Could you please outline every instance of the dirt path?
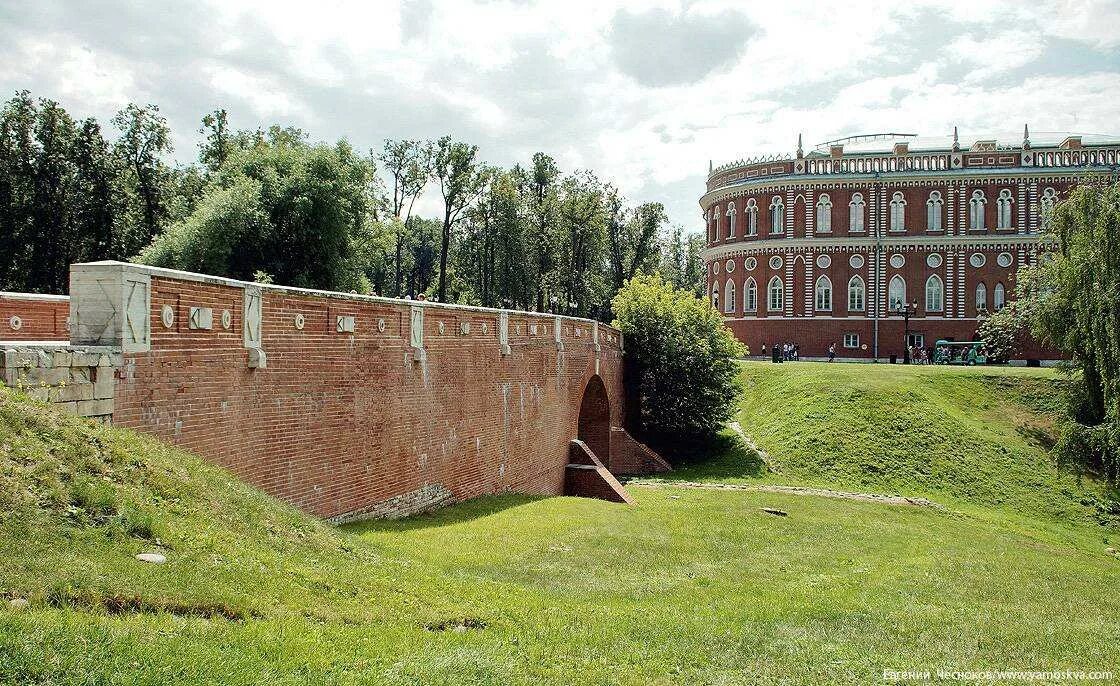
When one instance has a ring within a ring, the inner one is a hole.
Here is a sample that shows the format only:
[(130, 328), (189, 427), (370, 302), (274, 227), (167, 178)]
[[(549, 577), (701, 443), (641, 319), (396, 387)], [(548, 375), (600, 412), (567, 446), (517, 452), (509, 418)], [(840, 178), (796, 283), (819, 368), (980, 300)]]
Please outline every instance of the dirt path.
[(810, 487), (759, 484), (730, 484), (630, 478), (622, 482), (627, 486), (654, 488), (664, 487), (709, 490), (731, 490), (825, 497), (894, 505), (929, 507), (937, 509), (945, 509), (943, 506), (924, 498), (841, 491)]

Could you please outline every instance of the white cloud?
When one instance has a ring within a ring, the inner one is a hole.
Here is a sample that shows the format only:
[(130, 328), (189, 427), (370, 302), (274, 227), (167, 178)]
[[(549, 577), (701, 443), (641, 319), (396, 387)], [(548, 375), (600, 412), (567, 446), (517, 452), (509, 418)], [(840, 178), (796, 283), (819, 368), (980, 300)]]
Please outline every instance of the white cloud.
[[(738, 0), (664, 1), (615, 0), (555, 2), (420, 0), (355, 3), (251, 0), (160, 10), (111, 0), (97, 11), (58, 1), (33, 3), (17, 11), (0, 9), (0, 88), (57, 98), (76, 116), (98, 116), (104, 122), (128, 101), (159, 103), (173, 126), (178, 154), (184, 162), (194, 155), (199, 116), (224, 105), (236, 126), (295, 124), (322, 141), (346, 136), (360, 149), (379, 146), (385, 137), (435, 137), (447, 132), (480, 145), (482, 158), (501, 165), (525, 162), (538, 149), (554, 156), (564, 168), (587, 167), (617, 184), (634, 201), (663, 200), (673, 219), (693, 228), (707, 164), (754, 154), (793, 151), (799, 131), (807, 145), (838, 136), (884, 129), (947, 134), (955, 123), (975, 133), (1018, 127), (1116, 132), (1120, 105), (1108, 95), (1118, 90), (1120, 3), (1099, 1), (933, 3), (743, 3)], [(626, 37), (616, 33), (619, 18), (631, 19)]]

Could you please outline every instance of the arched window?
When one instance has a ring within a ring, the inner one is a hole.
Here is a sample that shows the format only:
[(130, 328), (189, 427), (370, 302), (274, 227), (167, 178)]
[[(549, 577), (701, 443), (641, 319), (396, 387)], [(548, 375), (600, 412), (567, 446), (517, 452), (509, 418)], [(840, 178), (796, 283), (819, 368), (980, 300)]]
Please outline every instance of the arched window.
[(1041, 225), (1044, 229), (1050, 225), (1050, 218), (1057, 200), (1057, 191), (1051, 187), (1047, 187), (1043, 192), (1040, 203), (1041, 217)]
[(778, 276), (774, 276), (769, 282), (768, 287), (768, 310), (773, 311), (781, 311), (784, 307), (784, 287), (782, 281)]
[(943, 310), (943, 283), (941, 279), (938, 275), (931, 275), (927, 280), (926, 284), (925, 301), (925, 310), (928, 312), (939, 312)]
[(857, 192), (853, 194), (852, 198), (849, 204), (849, 211), (850, 217), (849, 226), (849, 230), (853, 232), (861, 232), (865, 230), (864, 224), (865, 206), (864, 200), (862, 194)]
[(986, 285), (982, 282), (977, 284), (975, 291), (975, 305), (978, 312), (987, 309), (987, 292)]
[(714, 281), (712, 285), (711, 298), (712, 305), (718, 312), (719, 306), (719, 285), (718, 281)]
[(942, 216), (943, 200), (939, 191), (932, 191), (927, 202), (927, 231), (942, 231)]
[(816, 205), (816, 232), (831, 232), (831, 222), (832, 204), (828, 194), (823, 194), (818, 197)]
[(770, 205), (771, 233), (784, 233), (784, 205), (781, 196), (774, 196)]
[(984, 209), (986, 202), (986, 198), (982, 190), (975, 190), (972, 195), (970, 202), (970, 229), (977, 230), (982, 230), (985, 228), (984, 221)]
[(1004, 285), (1001, 283), (997, 283), (993, 292), (993, 310), (998, 312), (1006, 305), (1006, 294)]
[(888, 290), (888, 308), (891, 310), (899, 309), (905, 307), (906, 301), (906, 289), (905, 282), (900, 275), (895, 275), (890, 279)]
[(749, 277), (744, 285), (743, 304), (744, 312), (757, 312), (757, 286), (753, 277)]
[(713, 241), (718, 241), (721, 235), (720, 220), (721, 213), (718, 207), (713, 208), (714, 222), (714, 234)]
[(1002, 229), (1007, 229), (1012, 228), (1012, 214), (1011, 210), (1012, 204), (1012, 192), (1008, 189), (1004, 189), (1000, 191), (997, 201), (997, 228)]
[(727, 208), (726, 215), (728, 218), (728, 238), (735, 238), (735, 223), (736, 209), (733, 201), (728, 203)]
[(815, 309), (821, 311), (832, 311), (832, 284), (830, 280), (827, 276), (822, 275), (816, 282), (815, 291)]
[(752, 198), (746, 202), (746, 210), (747, 228), (746, 232), (748, 236), (753, 236), (757, 235), (758, 210), (756, 200)]
[(864, 311), (865, 307), (865, 284), (862, 278), (858, 275), (852, 277), (848, 284), (848, 311), (853, 312)]
[(734, 282), (729, 278), (725, 284), (724, 299), (724, 313), (734, 313), (735, 311), (736, 292)]
[(905, 231), (905, 212), (906, 202), (902, 192), (894, 192), (890, 204), (890, 222), (889, 231)]

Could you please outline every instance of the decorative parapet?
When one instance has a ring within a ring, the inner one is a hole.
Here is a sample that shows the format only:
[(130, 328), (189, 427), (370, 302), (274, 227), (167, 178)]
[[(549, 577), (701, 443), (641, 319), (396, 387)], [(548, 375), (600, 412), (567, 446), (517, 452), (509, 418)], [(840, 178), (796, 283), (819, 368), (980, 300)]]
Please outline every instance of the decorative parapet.
[(131, 264), (115, 262), (99, 262), (71, 265), (70, 273), (71, 289), (70, 306), (71, 342), (76, 344), (120, 347), (124, 353), (147, 352), (151, 345), (151, 333), (149, 320), (151, 276), (145, 269)]

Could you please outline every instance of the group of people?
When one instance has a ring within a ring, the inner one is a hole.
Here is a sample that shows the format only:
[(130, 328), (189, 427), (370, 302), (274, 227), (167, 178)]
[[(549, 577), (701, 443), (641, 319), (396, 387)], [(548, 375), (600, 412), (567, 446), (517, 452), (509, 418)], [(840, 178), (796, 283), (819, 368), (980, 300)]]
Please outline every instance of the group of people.
[[(776, 344), (769, 352), (775, 362), (791, 361), (799, 361), (800, 357), (800, 353), (799, 346), (790, 342)], [(768, 357), (768, 347), (764, 342), (762, 345), (762, 357)]]
[(914, 346), (909, 349), (909, 356), (911, 364), (930, 364), (931, 362), (929, 350), (926, 347)]

